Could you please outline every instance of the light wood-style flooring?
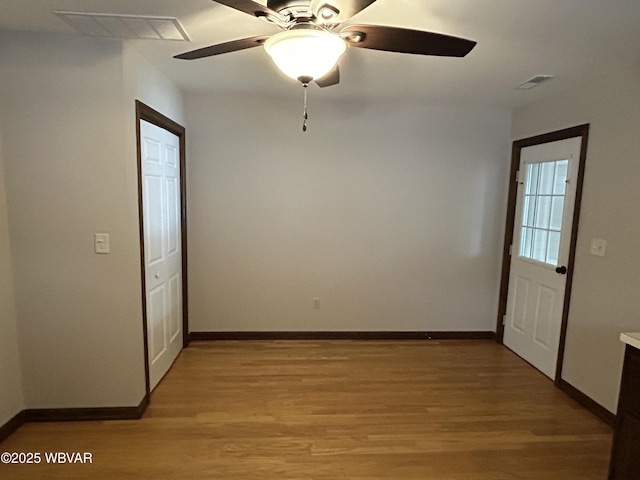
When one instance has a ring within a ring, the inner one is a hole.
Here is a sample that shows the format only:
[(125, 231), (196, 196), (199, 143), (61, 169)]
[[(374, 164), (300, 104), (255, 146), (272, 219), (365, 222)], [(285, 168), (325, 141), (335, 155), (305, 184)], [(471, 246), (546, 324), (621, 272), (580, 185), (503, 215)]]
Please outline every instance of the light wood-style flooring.
[(339, 480), (415, 480), (419, 479), (474, 480), (532, 479), (541, 480), (605, 480), (612, 438), (611, 428), (553, 386), (552, 382), (507, 349), (491, 341), (284, 341), (196, 342), (182, 352), (171, 371), (153, 393), (150, 406), (143, 419), (129, 421), (25, 424), (0, 446), (0, 451), (45, 452), (92, 452), (92, 465), (0, 465), (0, 478), (8, 480), (33, 479), (92, 479)]

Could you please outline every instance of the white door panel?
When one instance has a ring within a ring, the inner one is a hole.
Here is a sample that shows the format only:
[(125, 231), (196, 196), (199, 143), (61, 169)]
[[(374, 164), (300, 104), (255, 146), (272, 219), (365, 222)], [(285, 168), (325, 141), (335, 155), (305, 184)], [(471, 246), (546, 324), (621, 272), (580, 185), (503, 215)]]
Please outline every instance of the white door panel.
[(147, 310), (149, 339), (149, 356), (151, 364), (155, 364), (166, 350), (167, 345), (166, 340), (164, 319), (165, 315), (165, 290), (163, 284), (158, 287), (148, 292)]
[(169, 279), (169, 290), (171, 310), (170, 312), (169, 331), (170, 336), (169, 341), (171, 343), (175, 341), (177, 337), (182, 334), (182, 312), (180, 308), (182, 304), (181, 297), (181, 280), (180, 275), (176, 274)]
[(182, 348), (182, 263), (179, 152), (179, 137), (146, 121), (140, 121), (142, 167), (143, 205), (145, 257), (145, 277), (150, 388), (153, 389), (166, 373)]
[(180, 230), (180, 197), (179, 178), (168, 178), (166, 184), (168, 204), (167, 207), (168, 239), (167, 251), (168, 255), (179, 254), (181, 228)]
[(566, 284), (566, 275), (555, 270), (568, 262), (581, 143), (581, 136), (569, 139), (527, 147), (521, 150), (516, 210), (504, 334), (504, 344), (551, 378), (555, 377), (562, 321)]
[(162, 182), (161, 176), (155, 176), (149, 173), (145, 174), (143, 187), (144, 191), (143, 201), (144, 209), (145, 246), (146, 248), (145, 254), (147, 266), (163, 260), (164, 253), (162, 232), (164, 228), (163, 221)]

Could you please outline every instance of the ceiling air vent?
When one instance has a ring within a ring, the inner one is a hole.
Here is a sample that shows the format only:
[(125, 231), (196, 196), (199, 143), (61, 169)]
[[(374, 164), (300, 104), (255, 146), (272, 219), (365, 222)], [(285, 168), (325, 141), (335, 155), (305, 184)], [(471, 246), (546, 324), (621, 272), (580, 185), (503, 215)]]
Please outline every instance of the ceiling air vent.
[(79, 32), (84, 35), (90, 36), (141, 39), (148, 39), (190, 41), (188, 36), (177, 18), (169, 17), (92, 13), (61, 11), (53, 12), (62, 18)]
[(517, 89), (524, 90), (532, 89), (538, 85), (555, 77), (552, 75), (537, 75), (528, 80), (517, 87)]

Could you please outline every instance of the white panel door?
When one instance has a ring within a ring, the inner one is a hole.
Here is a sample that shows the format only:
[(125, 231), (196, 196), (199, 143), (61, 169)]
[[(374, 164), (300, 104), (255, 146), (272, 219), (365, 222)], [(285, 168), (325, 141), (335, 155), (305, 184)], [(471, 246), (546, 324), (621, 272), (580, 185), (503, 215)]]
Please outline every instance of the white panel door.
[(513, 244), (511, 252), (511, 263), (504, 330), (504, 344), (550, 378), (555, 378), (566, 285), (566, 268), (569, 256), (577, 178), (582, 137), (568, 139), (527, 147), (521, 150)]
[(182, 348), (182, 268), (179, 137), (151, 123), (140, 120), (140, 134), (142, 162), (142, 183), (143, 223), (145, 252), (145, 272), (149, 376), (151, 391), (155, 387), (169, 369)]

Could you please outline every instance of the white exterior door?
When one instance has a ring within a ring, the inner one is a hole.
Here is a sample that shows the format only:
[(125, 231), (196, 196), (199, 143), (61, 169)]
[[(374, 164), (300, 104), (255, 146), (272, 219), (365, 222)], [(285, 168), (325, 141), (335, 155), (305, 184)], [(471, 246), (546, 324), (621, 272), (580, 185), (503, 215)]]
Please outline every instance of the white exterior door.
[(582, 137), (568, 139), (522, 148), (519, 169), (517, 199), (506, 314), (504, 321), (504, 344), (550, 378), (555, 378), (565, 296), (567, 265), (569, 254), (580, 152)]
[(182, 334), (183, 317), (182, 302), (182, 267), (180, 177), (180, 145), (178, 136), (141, 119), (140, 127), (143, 218), (147, 327), (147, 335), (150, 389), (154, 388), (166, 373), (181, 350), (183, 341)]

